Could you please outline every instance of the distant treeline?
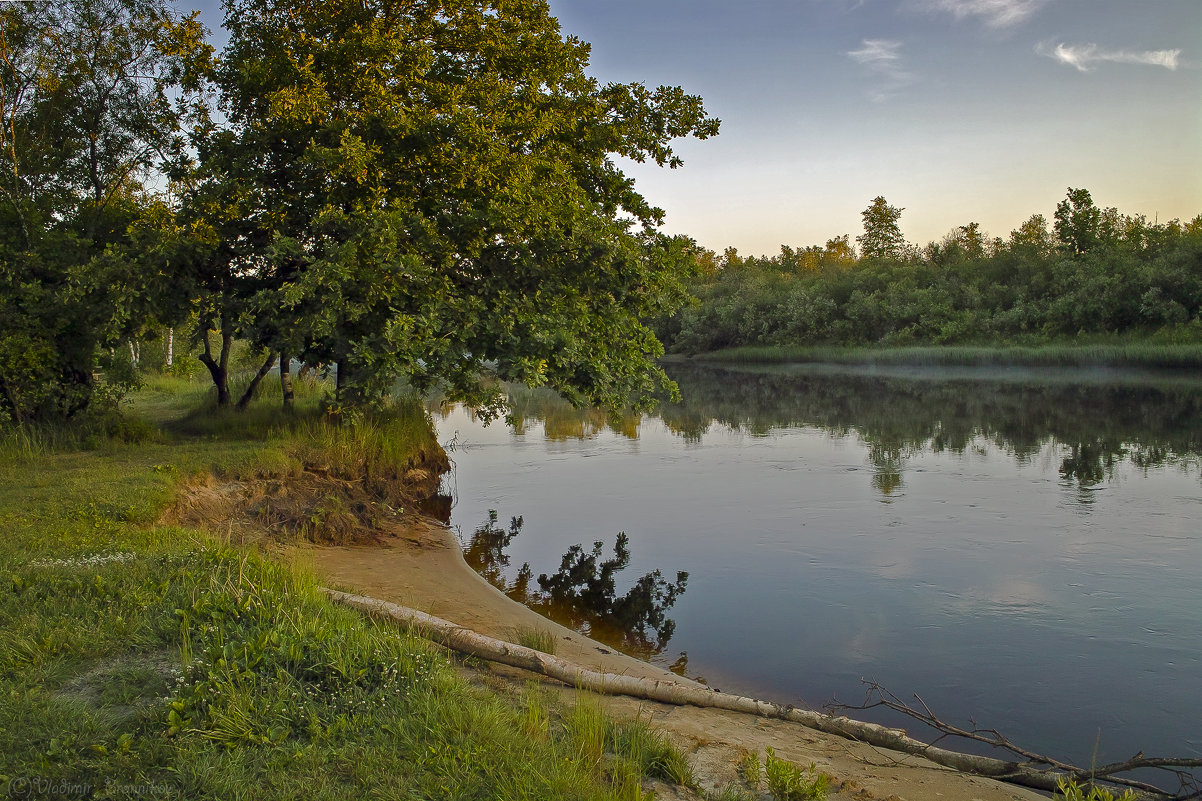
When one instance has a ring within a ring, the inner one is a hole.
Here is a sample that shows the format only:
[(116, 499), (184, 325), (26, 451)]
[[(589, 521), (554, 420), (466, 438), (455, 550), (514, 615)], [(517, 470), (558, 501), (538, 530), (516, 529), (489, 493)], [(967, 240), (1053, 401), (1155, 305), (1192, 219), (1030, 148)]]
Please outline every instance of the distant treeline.
[(986, 237), (975, 222), (960, 227), (922, 249), (904, 242), (896, 225), (901, 212), (878, 197), (863, 214), (865, 231), (854, 248), (846, 235), (803, 250), (783, 246), (779, 256), (743, 258), (733, 248), (720, 255), (704, 250), (697, 251), (698, 273), (689, 286), (695, 303), (656, 323), (657, 333), (670, 352), (697, 353), (750, 345), (880, 345), (986, 343), (1036, 344), (1078, 336), (1131, 333), (1166, 341), (1202, 341), (1202, 215), (1185, 224), (1177, 220), (1161, 223), (1095, 206), (1087, 190), (1071, 189), (1056, 211), (1051, 225), (1038, 213), (1004, 239)]

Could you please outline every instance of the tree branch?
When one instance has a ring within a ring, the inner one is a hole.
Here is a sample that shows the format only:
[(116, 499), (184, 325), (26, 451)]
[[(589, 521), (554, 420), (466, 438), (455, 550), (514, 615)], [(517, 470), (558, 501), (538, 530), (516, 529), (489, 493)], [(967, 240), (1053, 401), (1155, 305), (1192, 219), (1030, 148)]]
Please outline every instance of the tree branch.
[[(942, 733), (943, 737), (956, 736), (1008, 751), (1027, 760), (1026, 764), (1014, 763), (1017, 772), (1046, 774), (1049, 770), (1061, 773), (1065, 778), (1085, 784), (1104, 782), (1141, 791), (1145, 796), (1183, 801), (1202, 797), (1202, 783), (1187, 769), (1202, 767), (1202, 758), (1145, 757), (1142, 752), (1128, 760), (1086, 769), (1020, 747), (995, 729), (977, 728), (967, 729), (953, 725), (939, 718), (919, 695), (913, 695), (918, 705), (912, 706), (875, 681), (863, 679), (868, 690), (865, 702), (859, 705), (833, 704), (832, 709), (839, 712), (885, 708), (917, 720)], [(1117, 775), (1140, 769), (1159, 769), (1172, 771), (1180, 783), (1179, 791), (1171, 791), (1146, 782)]]

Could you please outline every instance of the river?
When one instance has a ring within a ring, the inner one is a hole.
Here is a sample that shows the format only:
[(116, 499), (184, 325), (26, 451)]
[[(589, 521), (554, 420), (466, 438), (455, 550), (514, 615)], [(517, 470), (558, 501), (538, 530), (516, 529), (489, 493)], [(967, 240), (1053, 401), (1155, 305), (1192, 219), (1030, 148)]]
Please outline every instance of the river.
[(676, 629), (653, 659), (721, 689), (814, 708), (865, 700), (862, 678), (873, 679), (905, 700), (916, 694), (949, 723), (989, 727), (1034, 750), (1088, 763), (1148, 754), (1202, 757), (1202, 378), (1122, 371), (848, 369), (818, 366), (741, 369), (673, 366), (684, 399), (653, 414), (611, 421), (598, 412), (572, 409), (546, 393), (514, 390), (511, 421), (484, 426), (462, 407), (435, 416), (456, 468), (447, 485), (455, 500), (451, 518), (464, 540), (496, 509), (502, 522), (520, 514), (525, 524), (506, 549), (509, 580), (527, 562), (535, 575), (554, 572), (568, 547), (602, 541), (608, 550), (619, 530), (628, 534), (632, 558), (618, 585), (656, 569), (688, 572), (687, 589), (669, 612)]

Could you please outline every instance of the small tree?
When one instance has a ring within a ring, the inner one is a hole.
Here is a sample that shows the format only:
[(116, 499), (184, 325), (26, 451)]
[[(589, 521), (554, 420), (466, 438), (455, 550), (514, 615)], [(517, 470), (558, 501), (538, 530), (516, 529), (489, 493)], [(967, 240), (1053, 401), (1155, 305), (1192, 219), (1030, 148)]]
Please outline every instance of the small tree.
[(879, 196), (874, 199), (869, 207), (862, 212), (864, 234), (857, 238), (862, 258), (899, 259), (905, 251), (906, 243), (898, 224), (903, 209), (889, 205), (883, 196)]
[(832, 265), (846, 268), (855, 263), (857, 256), (855, 248), (850, 245), (848, 233), (827, 240), (821, 256), (821, 262), (825, 265)]
[(1066, 198), (1058, 204), (1054, 216), (1054, 227), (1055, 233), (1062, 246), (1071, 253), (1079, 255), (1087, 252), (1099, 244), (1102, 218), (1102, 211), (1095, 205), (1089, 192), (1084, 189), (1074, 189), (1069, 187)]
[(1034, 214), (1018, 228), (1012, 231), (1009, 240), (1009, 247), (1013, 250), (1025, 250), (1041, 256), (1050, 253), (1053, 247), (1053, 240), (1048, 230), (1046, 218), (1041, 214)]

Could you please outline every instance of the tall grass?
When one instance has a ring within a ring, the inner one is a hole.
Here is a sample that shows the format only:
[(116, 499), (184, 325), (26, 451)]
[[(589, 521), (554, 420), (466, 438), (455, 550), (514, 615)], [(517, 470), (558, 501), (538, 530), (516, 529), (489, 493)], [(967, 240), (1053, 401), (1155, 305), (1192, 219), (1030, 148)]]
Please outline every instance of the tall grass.
[(76, 428), (61, 426), (47, 426), (23, 425), (4, 428), (0, 428), (0, 459), (25, 461), (57, 451), (82, 449), (86, 434)]
[[(279, 382), (267, 377), (260, 383), (249, 404), (243, 409), (216, 407), (216, 390), (207, 379), (178, 379), (166, 375), (147, 382), (143, 390), (131, 399), (132, 411), (149, 414), (172, 431), (185, 436), (202, 436), (235, 439), (266, 439), (277, 435), (300, 421), (323, 416), (323, 402), (334, 389), (331, 382), (313, 378), (294, 381), (294, 408), (290, 413), (283, 408)], [(230, 377), (231, 395), (236, 403), (241, 394), (240, 388), (250, 381), (253, 373), (243, 372)]]
[(310, 458), (322, 461), (327, 469), (348, 475), (370, 475), (393, 474), (404, 469), (413, 458), (435, 442), (433, 426), (422, 405), (415, 399), (405, 398), (393, 401), (386, 408), (368, 415), (355, 425), (340, 425), (319, 417), (300, 418), (295, 423), (281, 428), (279, 433), (288, 435), (296, 442), (295, 449)]
[(27, 461), (58, 453), (116, 447), (159, 439), (160, 433), (157, 428), (142, 418), (122, 415), (112, 410), (105, 410), (82, 415), (74, 420), (49, 423), (33, 423), (17, 426), (0, 427), (0, 459)]
[[(133, 411), (152, 411), (167, 429), (179, 437), (236, 442), (260, 442), (264, 445), (258, 458), (226, 466), (236, 474), (262, 468), (270, 475), (308, 470), (352, 482), (361, 482), (368, 491), (393, 501), (402, 494), (406, 477), (428, 481), (450, 465), (437, 441), (432, 422), (420, 400), (411, 394), (399, 395), (350, 422), (326, 414), (324, 406), (333, 387), (327, 380), (295, 380), (295, 407), (291, 412), (283, 410), (278, 383), (264, 381), (246, 409), (216, 408), (211, 388), (201, 381), (191, 382), (161, 376), (134, 399)], [(413, 469), (427, 467), (432, 476), (412, 476)]]
[(545, 627), (529, 626), (520, 626), (515, 628), (514, 633), (516, 643), (528, 648), (552, 655), (556, 653), (557, 644), (555, 634)]
[(577, 759), (588, 764), (599, 764), (605, 754), (613, 755), (609, 768), (618, 785), (637, 784), (639, 779), (644, 776), (668, 781), (681, 786), (692, 787), (696, 785), (696, 778), (686, 758), (663, 734), (652, 729), (648, 722), (640, 718), (616, 722), (605, 715), (596, 699), (582, 691), (564, 719), (564, 727)]

